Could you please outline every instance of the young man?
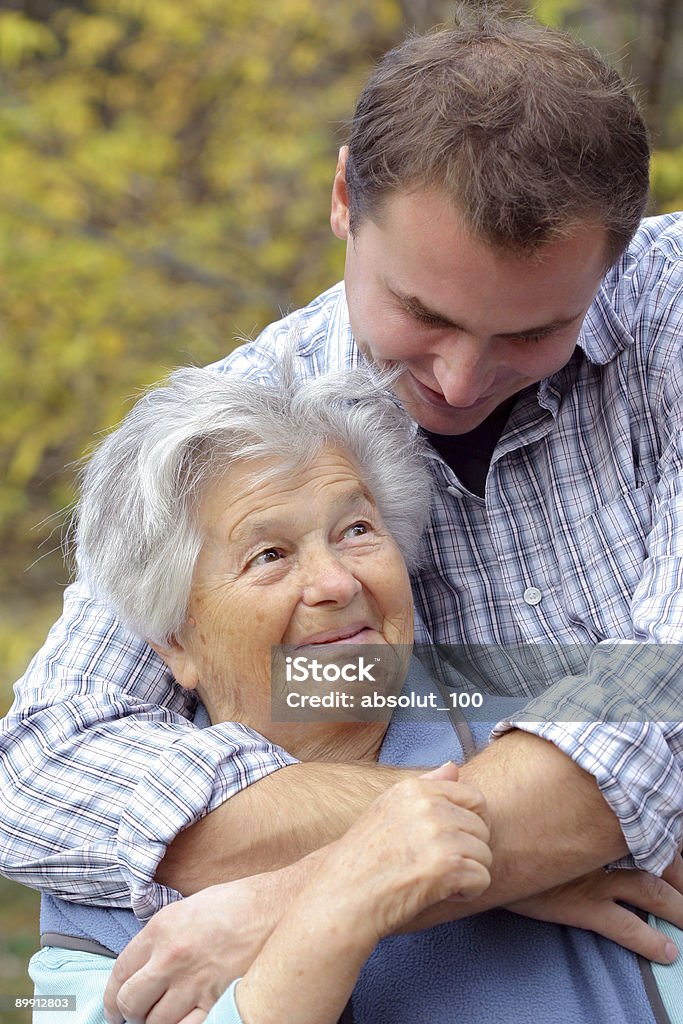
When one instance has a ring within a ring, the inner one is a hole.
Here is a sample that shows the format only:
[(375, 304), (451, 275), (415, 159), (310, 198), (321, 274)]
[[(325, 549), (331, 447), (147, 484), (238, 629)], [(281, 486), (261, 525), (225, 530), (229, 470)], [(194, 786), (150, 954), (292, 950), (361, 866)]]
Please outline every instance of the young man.
[[(553, 645), (560, 664), (554, 686), (461, 772), (485, 792), (492, 820), (493, 882), (484, 899), (453, 916), (535, 894), (617, 859), (659, 875), (674, 861), (683, 836), (682, 727), (676, 723), (681, 661), (674, 648), (653, 659), (643, 655), (644, 643), (678, 644), (683, 600), (683, 457), (679, 437), (682, 408), (683, 249), (680, 220), (673, 215), (640, 223), (647, 197), (647, 132), (621, 80), (592, 51), (532, 22), (471, 13), (457, 27), (410, 40), (384, 58), (362, 95), (335, 174), (331, 227), (348, 244), (345, 281), (236, 352), (216, 369), (267, 380), (273, 352), (296, 336), (298, 371), (304, 376), (367, 359), (404, 366), (395, 393), (434, 446), (435, 496), (423, 567), (412, 583), (427, 643), (496, 646)], [(287, 864), (340, 834), (391, 780), (391, 771), (358, 766), (300, 764), (238, 725), (193, 728), (194, 705), (152, 653), (77, 585), (66, 593), (65, 613), (20, 684), (1, 742), (0, 866), (5, 874), (64, 898), (133, 907), (144, 918), (183, 892)], [(616, 907), (599, 923), (601, 907), (585, 923), (655, 959), (672, 959), (664, 938)], [(509, 678), (498, 681), (513, 695), (538, 693), (538, 686)], [(683, 925), (677, 902), (669, 913)]]

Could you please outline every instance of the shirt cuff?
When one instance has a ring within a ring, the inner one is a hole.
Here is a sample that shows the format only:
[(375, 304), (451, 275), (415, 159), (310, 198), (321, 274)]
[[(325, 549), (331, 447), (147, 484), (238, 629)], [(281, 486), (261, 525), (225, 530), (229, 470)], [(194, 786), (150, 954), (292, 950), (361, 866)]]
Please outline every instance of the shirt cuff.
[(583, 769), (594, 777), (606, 801), (618, 819), (631, 855), (617, 862), (620, 867), (637, 867), (659, 876), (673, 860), (683, 837), (683, 776), (666, 740), (660, 724), (648, 722), (531, 722), (517, 719), (500, 722), (493, 731), (494, 738), (515, 727), (534, 734), (553, 743)]
[(235, 993), (237, 985), (241, 979), (237, 978), (229, 987), (211, 1009), (206, 1019), (205, 1024), (244, 1024), (237, 1006)]

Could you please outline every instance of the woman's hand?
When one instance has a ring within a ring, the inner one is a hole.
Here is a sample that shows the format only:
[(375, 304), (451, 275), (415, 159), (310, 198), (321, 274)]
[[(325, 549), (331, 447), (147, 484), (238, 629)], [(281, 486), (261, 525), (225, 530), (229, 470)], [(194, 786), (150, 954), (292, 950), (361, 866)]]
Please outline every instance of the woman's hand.
[(372, 925), (375, 942), (398, 929), (425, 908), (443, 900), (469, 900), (482, 894), (490, 884), (491, 854), (484, 796), (476, 787), (458, 781), (458, 768), (450, 762), (437, 769), (396, 784), (375, 800), (368, 811), (337, 842), (330, 845), (316, 872), (316, 884), (338, 892), (337, 899), (349, 907), (352, 914), (362, 905), (364, 919)]
[[(449, 763), (434, 771), (402, 781), (384, 793), (340, 840), (288, 868), (208, 888), (161, 911), (123, 951), (115, 966), (105, 994), (106, 1019), (121, 1024), (124, 1017), (133, 1024), (201, 1024), (211, 1006), (234, 978), (248, 971), (240, 987), (242, 1000), (261, 1006), (263, 986), (275, 993), (289, 985), (289, 967), (308, 961), (317, 990), (308, 992), (308, 1007), (318, 1004), (322, 1016), (334, 982), (345, 984), (339, 967), (346, 959), (349, 991), (357, 972), (378, 939), (391, 932), (430, 904), (446, 899), (471, 899), (488, 888), (491, 857), (483, 796), (475, 787), (457, 782), (457, 767)], [(324, 963), (313, 964), (320, 957), (332, 959), (335, 969), (327, 972)], [(292, 948), (294, 934), (301, 934), (301, 949)], [(343, 1007), (348, 992), (340, 991), (339, 1000)], [(256, 957), (257, 972), (246, 970)], [(261, 956), (256, 955), (275, 928)], [(284, 912), (283, 927), (274, 927)]]
[(489, 886), (491, 856), (483, 795), (474, 787), (459, 783), (456, 766), (449, 763), (434, 771), (399, 783), (383, 794), (343, 837), (329, 847), (310, 881), (295, 900), (237, 988), (236, 1001), (243, 1018), (253, 1024), (264, 1022), (271, 1024), (332, 1024), (337, 1020), (353, 988), (360, 970), (377, 941), (435, 902), (450, 899), (466, 900), (478, 896)]

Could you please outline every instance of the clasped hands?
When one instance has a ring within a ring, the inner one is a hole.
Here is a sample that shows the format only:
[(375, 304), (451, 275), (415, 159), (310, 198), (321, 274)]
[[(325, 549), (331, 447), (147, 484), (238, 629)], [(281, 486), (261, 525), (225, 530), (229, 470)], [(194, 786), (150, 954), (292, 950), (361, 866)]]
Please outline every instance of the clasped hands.
[[(478, 898), (490, 885), (491, 854), (484, 796), (476, 787), (459, 782), (457, 766), (449, 763), (434, 771), (399, 783), (382, 794), (343, 837), (292, 866), (210, 887), (161, 910), (126, 948), (115, 964), (105, 995), (105, 1015), (110, 1024), (203, 1024), (208, 1012), (234, 978), (244, 975), (294, 897), (322, 891), (335, 893), (347, 921), (369, 933), (370, 945), (394, 931), (410, 929), (410, 921), (424, 927), (421, 915), (429, 908), (437, 908), (437, 919), (446, 920), (454, 903)], [(678, 856), (661, 879), (637, 870), (596, 871), (543, 893), (510, 904), (507, 909), (540, 920), (591, 930), (657, 962), (670, 963), (679, 952), (671, 942), (621, 903), (631, 904), (683, 927), (683, 858)]]

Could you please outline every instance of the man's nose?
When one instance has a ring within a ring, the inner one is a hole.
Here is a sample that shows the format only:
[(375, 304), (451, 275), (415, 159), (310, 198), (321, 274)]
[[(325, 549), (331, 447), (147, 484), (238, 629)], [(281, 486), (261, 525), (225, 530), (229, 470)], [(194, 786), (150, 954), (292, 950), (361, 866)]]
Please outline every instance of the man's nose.
[(350, 569), (339, 557), (335, 551), (325, 547), (307, 555), (304, 570), (304, 581), (302, 591), (303, 604), (313, 605), (325, 602), (331, 602), (342, 607), (347, 606), (361, 590), (363, 586)]
[(472, 405), (485, 396), (492, 383), (493, 373), (490, 356), (486, 344), (479, 339), (462, 332), (453, 339), (446, 342), (435, 358), (433, 365), (433, 374), (441, 392), (450, 406), (464, 408)]

